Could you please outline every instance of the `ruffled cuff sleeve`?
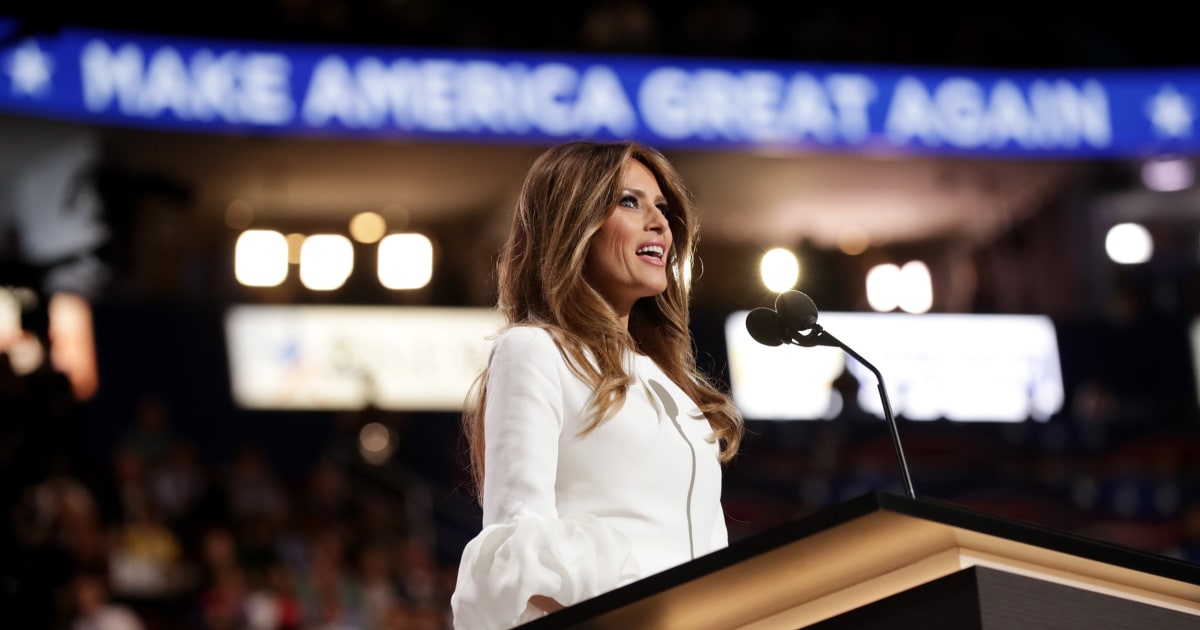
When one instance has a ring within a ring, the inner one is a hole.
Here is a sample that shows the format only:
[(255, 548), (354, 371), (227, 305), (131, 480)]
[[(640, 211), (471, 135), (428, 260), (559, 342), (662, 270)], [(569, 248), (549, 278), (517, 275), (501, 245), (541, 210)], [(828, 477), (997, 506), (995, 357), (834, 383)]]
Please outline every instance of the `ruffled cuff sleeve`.
[(464, 548), (455, 592), (452, 599), (455, 629), (476, 629), (507, 628), (543, 616), (543, 612), (527, 603), (533, 595), (544, 595), (565, 605), (571, 605), (638, 579), (639, 569), (627, 539), (590, 515), (568, 516), (556, 519), (530, 515), (518, 517), (509, 523), (488, 526)]

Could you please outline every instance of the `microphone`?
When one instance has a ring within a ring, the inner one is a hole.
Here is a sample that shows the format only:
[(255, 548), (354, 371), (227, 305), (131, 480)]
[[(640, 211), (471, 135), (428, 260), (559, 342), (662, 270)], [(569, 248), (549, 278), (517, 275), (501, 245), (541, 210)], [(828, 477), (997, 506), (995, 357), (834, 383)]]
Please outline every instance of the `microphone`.
[(748, 331), (755, 340), (761, 344), (769, 346), (778, 346), (785, 342), (786, 336), (781, 319), (775, 311), (764, 307), (759, 307), (751, 310), (747, 317), (746, 323)]
[(826, 331), (817, 323), (818, 311), (812, 299), (798, 291), (790, 290), (777, 295), (775, 310), (760, 306), (751, 310), (746, 319), (747, 329), (756, 341), (766, 346), (778, 346), (786, 343), (804, 347), (823, 346), (838, 347), (851, 356), (875, 375), (885, 417), (891, 436), (901, 472), (902, 480), (907, 496), (912, 499), (916, 498), (915, 492), (882, 375), (876, 367), (851, 348)]
[(816, 323), (818, 316), (817, 307), (811, 298), (805, 294), (797, 291), (785, 291), (777, 296), (776, 307), (779, 317), (786, 328), (799, 331), (810, 330)]

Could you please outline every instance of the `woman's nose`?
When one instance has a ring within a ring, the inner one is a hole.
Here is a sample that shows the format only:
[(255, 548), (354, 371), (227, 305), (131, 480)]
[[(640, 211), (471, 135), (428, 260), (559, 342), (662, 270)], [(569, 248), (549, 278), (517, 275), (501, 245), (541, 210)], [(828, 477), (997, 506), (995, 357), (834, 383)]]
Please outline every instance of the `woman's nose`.
[(668, 223), (666, 218), (658, 209), (652, 209), (648, 218), (647, 225), (647, 229), (662, 234), (668, 229)]

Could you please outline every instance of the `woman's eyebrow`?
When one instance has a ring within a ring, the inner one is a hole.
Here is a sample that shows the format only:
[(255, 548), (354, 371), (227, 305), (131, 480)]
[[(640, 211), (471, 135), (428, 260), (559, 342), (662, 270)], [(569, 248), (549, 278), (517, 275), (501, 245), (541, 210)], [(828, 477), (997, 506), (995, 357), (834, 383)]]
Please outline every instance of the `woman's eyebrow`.
[[(631, 193), (643, 199), (648, 198), (646, 192), (638, 188), (629, 187), (624, 189), (626, 193)], [(654, 201), (655, 205), (666, 203), (666, 200), (664, 196), (660, 194)]]

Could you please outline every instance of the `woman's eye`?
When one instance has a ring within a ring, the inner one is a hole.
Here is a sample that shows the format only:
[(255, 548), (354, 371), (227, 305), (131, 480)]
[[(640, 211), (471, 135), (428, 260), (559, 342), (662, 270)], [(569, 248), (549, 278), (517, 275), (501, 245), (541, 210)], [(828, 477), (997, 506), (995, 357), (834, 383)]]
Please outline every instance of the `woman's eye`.
[(632, 196), (625, 196), (621, 198), (619, 203), (620, 205), (631, 208), (638, 208), (638, 203), (636, 198)]
[(660, 213), (665, 216), (669, 216), (669, 208), (666, 204), (661, 204), (656, 206)]

